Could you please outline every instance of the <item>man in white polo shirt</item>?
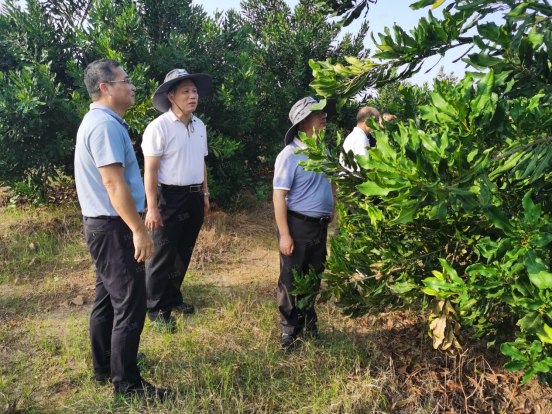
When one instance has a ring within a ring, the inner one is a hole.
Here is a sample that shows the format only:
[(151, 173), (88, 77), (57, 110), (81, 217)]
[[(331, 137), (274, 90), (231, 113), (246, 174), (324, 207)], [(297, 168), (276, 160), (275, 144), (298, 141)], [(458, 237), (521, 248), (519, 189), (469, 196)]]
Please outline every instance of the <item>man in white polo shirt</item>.
[(168, 73), (163, 84), (158, 88), (153, 97), (153, 107), (164, 113), (149, 124), (144, 133), (142, 145), (145, 166), (144, 179), (148, 211), (145, 222), (152, 235), (155, 251), (146, 268), (147, 301), (148, 315), (157, 327), (173, 331), (175, 326), (171, 310), (189, 314), (194, 312), (193, 305), (184, 303), (180, 289), (189, 264), (197, 238), (204, 220), (204, 215), (209, 209), (209, 195), (207, 181), (207, 173), (204, 157), (208, 155), (206, 129), (204, 123), (193, 115), (199, 100), (210, 91), (212, 83), (211, 76), (206, 74), (189, 74), (185, 69), (175, 69)]
[[(378, 109), (371, 107), (363, 107), (358, 111), (356, 119), (357, 120), (357, 124), (349, 135), (344, 139), (343, 148), (345, 153), (352, 151), (354, 155), (368, 155), (368, 148), (375, 147), (375, 140), (370, 133), (371, 133), (371, 128), (366, 125), (366, 121), (372, 117), (375, 117), (378, 122), (380, 121), (380, 115)], [(342, 155), (340, 155), (340, 162), (343, 167), (350, 171), (353, 171), (352, 166), (347, 165), (344, 160)]]

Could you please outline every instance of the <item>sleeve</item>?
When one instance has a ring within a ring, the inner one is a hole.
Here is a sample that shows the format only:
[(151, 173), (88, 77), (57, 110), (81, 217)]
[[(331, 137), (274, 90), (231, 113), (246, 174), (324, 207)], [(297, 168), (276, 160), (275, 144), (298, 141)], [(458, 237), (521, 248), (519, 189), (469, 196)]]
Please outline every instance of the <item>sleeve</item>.
[(97, 124), (96, 126), (91, 132), (89, 140), (89, 148), (96, 167), (98, 168), (112, 164), (119, 163), (125, 168), (125, 137), (116, 121), (107, 121)]
[(288, 190), (288, 192), (291, 188), (293, 183), (297, 163), (292, 153), (287, 153), (283, 150), (278, 156), (275, 163), (275, 167), (273, 183), (273, 189)]
[(356, 155), (368, 155), (368, 151), (367, 147), (369, 147), (370, 146), (368, 138), (365, 136), (361, 137), (357, 137), (353, 146), (353, 153)]
[(150, 123), (144, 132), (141, 146), (144, 156), (161, 156), (164, 154), (165, 144), (165, 138), (163, 133), (161, 129), (156, 124)]

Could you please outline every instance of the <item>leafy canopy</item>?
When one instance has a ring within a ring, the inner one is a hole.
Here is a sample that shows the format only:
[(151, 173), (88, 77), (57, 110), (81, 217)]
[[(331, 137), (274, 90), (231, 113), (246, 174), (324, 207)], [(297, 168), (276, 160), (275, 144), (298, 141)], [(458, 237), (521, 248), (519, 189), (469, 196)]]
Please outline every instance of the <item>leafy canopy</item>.
[[(332, 240), (324, 299), (335, 296), (346, 314), (353, 316), (416, 305), (429, 310), (429, 331), (436, 349), (449, 350), (461, 347), (460, 326), (472, 337), (486, 337), (490, 344), (500, 343), (502, 352), (512, 358), (505, 367), (512, 371), (524, 370), (523, 384), (535, 375), (552, 385), (552, 308), (552, 280), (550, 247), (552, 232), (550, 195), (552, 163), (551, 67), (552, 63), (551, 6), (548, 1), (424, 0), (414, 3), (411, 8), (443, 7), (443, 19), (436, 19), (430, 11), (410, 33), (395, 25), (378, 36), (376, 52), (371, 58), (349, 57), (346, 65), (326, 61), (309, 61), (315, 78), (311, 85), (323, 97), (338, 97), (342, 105), (365, 89), (399, 82), (394, 110), (399, 117), (398, 122), (384, 123), (384, 130), (376, 120), (368, 120), (378, 144), (365, 156), (343, 155), (355, 172), (349, 173), (338, 164), (339, 147), (328, 158), (321, 147), (311, 143), (308, 168), (325, 173), (339, 188), (340, 235)], [(403, 82), (420, 70), (428, 56), (442, 55), (459, 46), (467, 49), (462, 59), (471, 69), (458, 83), (446, 78), (436, 79), (428, 94)], [(339, 15), (360, 16), (359, 7), (367, 8), (370, 4), (328, 0), (319, 2)], [(490, 15), (501, 16), (498, 24), (485, 19)]]
[[(197, 115), (207, 124), (210, 153), (207, 159), (212, 195), (221, 203), (237, 203), (243, 189), (262, 196), (268, 185), (274, 158), (282, 147), (283, 136), (288, 127), (288, 110), (296, 100), (313, 93), (309, 86), (312, 78), (308, 64), (309, 59), (345, 62), (344, 55), (364, 56), (363, 40), (367, 30), (366, 26), (355, 36), (347, 35), (337, 41), (341, 29), (337, 24), (328, 22), (324, 13), (315, 9), (313, 0), (303, 0), (293, 10), (282, 0), (247, 0), (242, 3), (243, 12), (230, 11), (211, 17), (190, 0), (126, 0), (114, 2), (107, 0), (29, 0), (24, 11), (12, 0), (7, 0), (0, 14), (0, 145), (7, 150), (0, 153), (0, 186), (7, 185), (17, 189), (25, 187), (30, 198), (43, 195), (48, 185), (57, 180), (57, 174), (72, 176), (72, 155), (77, 128), (90, 102), (82, 81), (84, 69), (89, 62), (99, 58), (111, 58), (120, 61), (137, 87), (136, 104), (125, 115), (137, 155), (141, 158), (141, 136), (147, 124), (160, 114), (151, 106), (151, 97), (168, 72), (178, 66), (192, 73), (203, 72), (213, 75), (213, 90), (199, 105)], [(350, 112), (355, 112), (356, 106), (352, 104)]]

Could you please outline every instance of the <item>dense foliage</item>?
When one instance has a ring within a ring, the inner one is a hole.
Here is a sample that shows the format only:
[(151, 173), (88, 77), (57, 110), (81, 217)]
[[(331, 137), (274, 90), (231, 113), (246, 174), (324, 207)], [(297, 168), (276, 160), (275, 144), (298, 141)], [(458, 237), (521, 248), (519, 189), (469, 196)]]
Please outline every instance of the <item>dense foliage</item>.
[[(308, 84), (313, 80), (308, 64), (309, 59), (343, 61), (345, 55), (364, 56), (363, 41), (367, 28), (366, 24), (356, 36), (345, 35), (341, 41), (336, 40), (341, 28), (335, 23), (329, 23), (324, 13), (315, 9), (313, 0), (304, 0), (292, 11), (283, 0), (249, 0), (242, 2), (243, 12), (229, 11), (212, 18), (190, 0), (124, 0), (115, 2), (107, 0), (29, 0), (25, 11), (10, 0), (5, 2), (0, 17), (0, 130), (0, 186), (7, 185), (34, 197), (61, 174), (72, 176), (72, 152), (77, 128), (90, 102), (82, 81), (84, 67), (97, 58), (112, 58), (120, 61), (137, 87), (136, 104), (125, 116), (130, 125), (131, 138), (139, 156), (142, 131), (150, 121), (160, 114), (151, 106), (151, 96), (168, 71), (176, 67), (184, 68), (191, 72), (205, 72), (213, 75), (214, 89), (200, 104), (197, 115), (207, 123), (210, 151), (207, 161), (211, 179), (211, 192), (219, 202), (234, 201), (243, 188), (255, 193), (266, 188), (275, 156), (283, 145), (283, 135), (289, 126), (288, 110), (295, 101), (313, 93)], [(353, 102), (350, 113), (354, 113), (356, 106)]]
[[(552, 165), (552, 93), (552, 7), (548, 1), (495, 0), (422, 0), (410, 6), (415, 9), (432, 5), (444, 7), (442, 20), (434, 17), (430, 11), (409, 34), (396, 25), (379, 36), (375, 60), (350, 58), (347, 65), (310, 61), (316, 80), (311, 84), (322, 96), (337, 96), (342, 104), (366, 88), (402, 81), (394, 107), (401, 116), (398, 122), (385, 124), (385, 130), (372, 121), (377, 144), (367, 157), (345, 155), (355, 172), (349, 174), (337, 164), (338, 150), (328, 159), (323, 149), (311, 141), (311, 168), (326, 172), (339, 187), (341, 234), (332, 240), (324, 298), (335, 296), (346, 314), (354, 316), (416, 305), (428, 310), (430, 332), (435, 348), (451, 351), (462, 346), (461, 332), (499, 344), (503, 353), (512, 359), (505, 367), (512, 371), (525, 370), (523, 384), (535, 375), (552, 385), (552, 275), (550, 268)], [(464, 61), (473, 69), (457, 82), (437, 78), (427, 96), (415, 96), (421, 92), (403, 82), (419, 70), (428, 56), (444, 53), (467, 44)], [(360, 5), (369, 6), (368, 2), (337, 2), (329, 0), (321, 3), (345, 16)], [(497, 24), (485, 18), (492, 15)]]

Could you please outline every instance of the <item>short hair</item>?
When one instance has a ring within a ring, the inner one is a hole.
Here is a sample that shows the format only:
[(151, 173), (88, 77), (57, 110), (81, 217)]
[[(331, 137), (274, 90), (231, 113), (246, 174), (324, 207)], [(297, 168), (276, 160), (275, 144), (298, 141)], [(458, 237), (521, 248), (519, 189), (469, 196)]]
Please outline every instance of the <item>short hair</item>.
[(175, 83), (168, 89), (167, 94), (174, 94), (178, 88), (180, 84), (181, 84), (185, 81), (190, 81), (196, 86), (192, 79), (188, 79), (190, 78), (186, 79), (182, 79), (181, 81)]
[(111, 59), (99, 59), (89, 64), (84, 71), (84, 82), (89, 95), (93, 102), (94, 101), (98, 100), (101, 96), (99, 85), (106, 82), (114, 81), (116, 76), (111, 69), (121, 66), (119, 62)]
[(356, 121), (357, 119), (357, 124), (365, 123), (369, 118), (374, 117), (379, 121), (380, 116), (379, 112), (376, 108), (370, 107), (367, 106), (360, 109), (357, 114)]

